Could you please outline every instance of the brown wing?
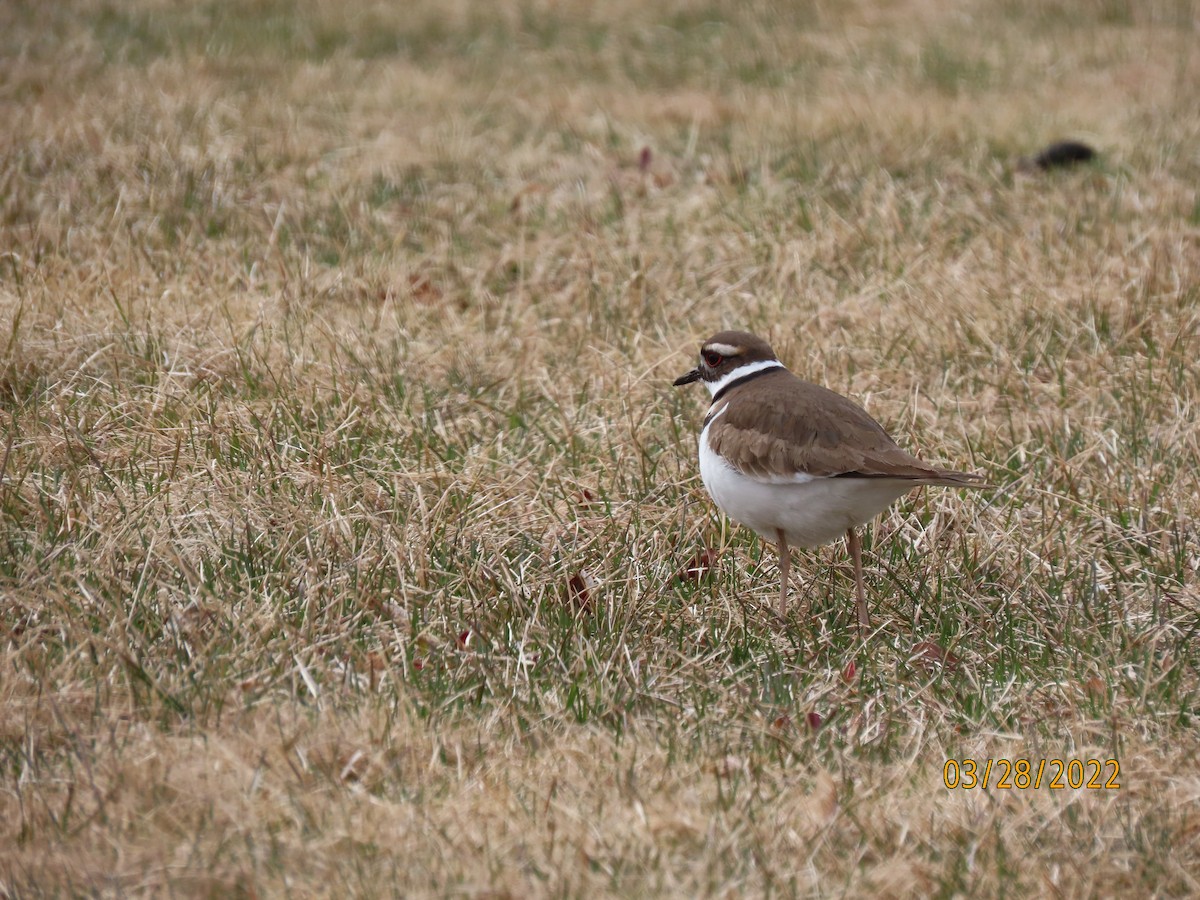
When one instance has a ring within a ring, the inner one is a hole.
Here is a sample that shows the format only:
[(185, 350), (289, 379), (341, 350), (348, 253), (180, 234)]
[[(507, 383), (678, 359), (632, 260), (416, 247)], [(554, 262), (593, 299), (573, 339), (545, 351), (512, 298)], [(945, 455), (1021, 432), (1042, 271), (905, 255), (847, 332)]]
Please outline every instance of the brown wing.
[[(916, 483), (973, 486), (977, 476), (943, 470), (929, 465), (901, 449), (869, 414), (855, 403), (830, 390), (802, 380), (782, 369), (744, 386), (732, 388), (723, 400), (732, 404), (722, 412), (718, 405), (709, 433), (709, 445), (745, 475), (764, 481), (785, 481), (798, 471), (818, 476), (875, 477), (911, 479)], [(753, 403), (732, 403), (741, 391), (756, 390)]]

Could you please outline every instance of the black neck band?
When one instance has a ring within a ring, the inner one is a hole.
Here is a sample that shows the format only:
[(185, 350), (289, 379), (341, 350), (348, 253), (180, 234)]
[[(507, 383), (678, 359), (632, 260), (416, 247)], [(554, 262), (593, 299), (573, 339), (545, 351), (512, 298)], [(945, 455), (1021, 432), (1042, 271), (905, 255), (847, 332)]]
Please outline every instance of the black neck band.
[(723, 386), (712, 398), (712, 403), (715, 404), (724, 395), (733, 388), (747, 383), (759, 377), (778, 370), (782, 368), (781, 364), (760, 369), (730, 382)]

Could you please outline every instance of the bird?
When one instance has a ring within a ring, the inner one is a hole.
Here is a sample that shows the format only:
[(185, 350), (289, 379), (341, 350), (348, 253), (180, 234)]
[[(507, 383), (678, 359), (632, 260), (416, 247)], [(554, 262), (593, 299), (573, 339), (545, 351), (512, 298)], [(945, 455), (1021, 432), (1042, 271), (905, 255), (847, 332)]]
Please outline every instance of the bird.
[(1035, 169), (1046, 171), (1057, 168), (1068, 168), (1080, 163), (1091, 162), (1097, 155), (1096, 150), (1084, 142), (1072, 140), (1062, 140), (1049, 144), (1033, 157), (1022, 157), (1018, 162), (1018, 168), (1029, 173)]
[(672, 382), (677, 387), (701, 381), (712, 396), (699, 438), (699, 472), (708, 494), (723, 513), (777, 547), (780, 573), (779, 614), (786, 620), (791, 547), (812, 548), (845, 536), (854, 568), (857, 618), (860, 633), (871, 626), (862, 573), (860, 528), (914, 488), (932, 484), (966, 489), (987, 487), (981, 475), (935, 467), (904, 451), (860, 405), (833, 391), (797, 377), (783, 365), (768, 342), (745, 331), (720, 331), (701, 344), (698, 365)]

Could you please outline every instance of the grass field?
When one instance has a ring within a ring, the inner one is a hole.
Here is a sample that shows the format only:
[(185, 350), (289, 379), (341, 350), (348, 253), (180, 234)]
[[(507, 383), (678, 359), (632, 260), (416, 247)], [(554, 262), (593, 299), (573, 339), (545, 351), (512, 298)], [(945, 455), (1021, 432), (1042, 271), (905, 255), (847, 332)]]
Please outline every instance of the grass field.
[[(1170, 896), (1200, 892), (1200, 192), (1200, 7), (1194, 2), (1006, 0), (1000, 3), (449, 0), (397, 2), (76, 0), (0, 4), (0, 806), (0, 896)], [(874, 632), (858, 640), (846, 553), (840, 544), (802, 555), (787, 627), (775, 617), (775, 553), (719, 517), (699, 482), (694, 453), (707, 393), (670, 387), (706, 336), (728, 326), (763, 333), (795, 372), (857, 398), (908, 448), (934, 463), (984, 473), (995, 492), (927, 491), (903, 500), (868, 532), (865, 558)], [(947, 788), (948, 760), (1118, 760), (1120, 789), (1061, 787), (998, 788)], [(1095, 144), (1100, 158), (1070, 171), (1023, 172), (1018, 159), (1063, 136)]]

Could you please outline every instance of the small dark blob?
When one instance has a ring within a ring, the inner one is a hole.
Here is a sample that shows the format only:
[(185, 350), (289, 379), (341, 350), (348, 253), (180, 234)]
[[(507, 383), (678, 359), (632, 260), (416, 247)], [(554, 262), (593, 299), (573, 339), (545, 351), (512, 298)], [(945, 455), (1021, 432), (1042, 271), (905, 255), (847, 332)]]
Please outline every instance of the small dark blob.
[(1044, 171), (1055, 168), (1068, 167), (1095, 159), (1096, 151), (1090, 146), (1081, 142), (1068, 140), (1053, 143), (1045, 148), (1033, 158), (1032, 162), (1035, 167)]

